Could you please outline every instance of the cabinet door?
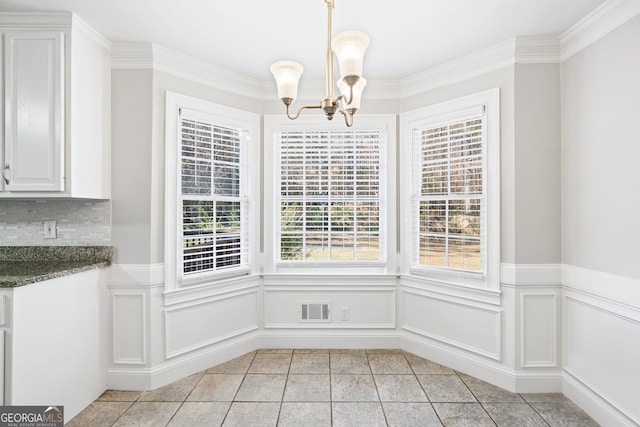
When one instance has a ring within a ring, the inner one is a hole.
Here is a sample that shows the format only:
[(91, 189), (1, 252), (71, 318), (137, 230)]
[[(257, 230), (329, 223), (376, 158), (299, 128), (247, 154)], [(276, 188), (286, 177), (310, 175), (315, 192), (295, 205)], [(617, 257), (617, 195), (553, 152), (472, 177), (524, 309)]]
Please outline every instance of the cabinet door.
[(4, 53), (5, 88), (5, 151), (3, 170), (4, 175), (5, 191), (64, 191), (64, 61), (64, 41), (63, 32), (11, 32), (5, 34)]

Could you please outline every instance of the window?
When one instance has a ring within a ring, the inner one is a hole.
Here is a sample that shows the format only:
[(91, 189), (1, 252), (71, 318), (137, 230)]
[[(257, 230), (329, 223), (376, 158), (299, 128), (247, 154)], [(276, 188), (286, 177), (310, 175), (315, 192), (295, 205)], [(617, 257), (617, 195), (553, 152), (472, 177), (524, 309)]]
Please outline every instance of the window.
[(343, 261), (366, 260), (384, 260), (384, 253), (380, 253), (380, 186), (382, 134), (379, 130), (363, 131), (283, 131), (279, 133), (280, 155), (280, 232), (279, 259), (284, 260)]
[(411, 167), (411, 232), (410, 237), (411, 273), (439, 276), (462, 277), (464, 283), (472, 285), (487, 284), (489, 276), (495, 276), (499, 263), (498, 239), (499, 233), (499, 179), (499, 169), (497, 136), (498, 104), (497, 90), (453, 101), (407, 114), (403, 119), (410, 142)]
[(167, 231), (166, 258), (175, 260), (175, 265), (170, 265), (167, 277), (172, 276), (176, 286), (194, 283), (202, 283), (212, 279), (241, 274), (247, 274), (250, 270), (252, 227), (255, 222), (255, 216), (250, 208), (250, 193), (257, 185), (251, 182), (248, 174), (249, 164), (257, 164), (250, 154), (249, 145), (251, 135), (257, 134), (257, 119), (251, 114), (188, 97), (167, 93), (167, 210), (166, 215)]
[(364, 120), (361, 116), (357, 126), (349, 128), (328, 123), (323, 126), (316, 121), (307, 120), (309, 125), (280, 123), (272, 127), (268, 119), (264, 125), (272, 131), (274, 175), (273, 187), (274, 195), (274, 262), (282, 266), (360, 266), (385, 265), (387, 259), (388, 237), (386, 224), (389, 205), (387, 201), (389, 140), (389, 118), (385, 116), (380, 120)]
[(414, 128), (412, 138), (417, 151), (415, 158), (417, 162), (414, 169), (420, 190), (416, 196), (417, 239), (418, 250), (414, 252), (417, 264), (435, 267), (443, 267), (471, 271), (482, 271), (483, 264), (481, 246), (486, 230), (484, 211), (486, 198), (483, 182), (483, 166), (484, 116), (482, 108), (469, 112), (467, 117), (459, 117), (437, 124)]
[(246, 155), (245, 140), (240, 129), (226, 127), (214, 124), (212, 118), (194, 118), (201, 115), (182, 108), (180, 112), (181, 133), (181, 187), (180, 198), (182, 209), (182, 274), (187, 275), (223, 270), (247, 265), (248, 246), (246, 228), (247, 199), (244, 187), (246, 179), (246, 165), (244, 159)]

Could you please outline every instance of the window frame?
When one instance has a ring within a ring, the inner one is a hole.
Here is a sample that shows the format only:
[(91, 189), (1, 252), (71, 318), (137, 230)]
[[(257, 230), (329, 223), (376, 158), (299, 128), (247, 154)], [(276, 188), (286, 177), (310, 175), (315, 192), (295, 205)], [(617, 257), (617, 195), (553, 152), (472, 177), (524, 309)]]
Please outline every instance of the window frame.
[[(265, 256), (265, 269), (268, 274), (283, 273), (301, 274), (329, 272), (330, 269), (335, 269), (331, 274), (387, 274), (395, 269), (397, 248), (396, 239), (396, 210), (395, 197), (390, 197), (396, 189), (395, 183), (396, 169), (396, 116), (387, 114), (375, 114), (371, 115), (357, 115), (351, 128), (345, 128), (343, 122), (327, 121), (323, 115), (312, 115), (292, 121), (282, 115), (264, 115), (264, 137), (265, 147), (264, 156), (265, 172), (264, 182), (265, 248), (273, 248), (273, 256)], [(283, 131), (343, 131), (345, 130), (379, 130), (383, 132), (383, 145), (380, 155), (381, 173), (381, 193), (388, 196), (384, 199), (381, 195), (380, 216), (380, 245), (386, 256), (386, 260), (320, 261), (279, 261), (280, 211), (280, 150), (276, 134)]]
[[(165, 141), (165, 287), (166, 291), (188, 288), (199, 285), (210, 285), (222, 280), (255, 273), (257, 268), (256, 263), (257, 258), (258, 212), (256, 205), (258, 198), (259, 174), (247, 173), (252, 170), (259, 170), (260, 135), (259, 130), (260, 118), (255, 114), (193, 97), (166, 91)], [(241, 193), (239, 199), (245, 202), (247, 214), (244, 220), (247, 228), (247, 262), (239, 266), (226, 269), (187, 274), (183, 273), (182, 235), (183, 231), (181, 201), (184, 197), (181, 192), (182, 171), (181, 166), (181, 109), (188, 110), (191, 116), (209, 119), (214, 126), (242, 129), (245, 133), (244, 164), (247, 171), (244, 178), (245, 182), (240, 185)]]
[[(400, 118), (401, 134), (401, 162), (406, 166), (403, 170), (401, 180), (403, 184), (401, 190), (402, 210), (404, 219), (401, 225), (403, 239), (402, 246), (403, 261), (402, 266), (403, 274), (447, 284), (494, 290), (499, 290), (500, 256), (500, 121), (499, 88), (490, 90), (428, 106), (401, 114)], [(482, 222), (485, 227), (484, 234), (484, 252), (480, 256), (484, 264), (484, 271), (471, 271), (452, 268), (422, 265), (417, 262), (419, 255), (419, 237), (416, 229), (419, 219), (419, 209), (414, 208), (421, 195), (419, 182), (414, 167), (414, 160), (421, 152), (413, 138), (414, 129), (424, 128), (457, 118), (463, 118), (464, 112), (481, 106), (484, 110), (483, 131), (485, 138), (483, 144), (483, 181), (485, 204), (485, 215)]]

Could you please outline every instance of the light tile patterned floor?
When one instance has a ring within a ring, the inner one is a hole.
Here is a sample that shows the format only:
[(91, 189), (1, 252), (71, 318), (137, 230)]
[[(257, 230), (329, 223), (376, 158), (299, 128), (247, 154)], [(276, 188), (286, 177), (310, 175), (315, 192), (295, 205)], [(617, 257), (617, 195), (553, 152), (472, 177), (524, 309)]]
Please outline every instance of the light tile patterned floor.
[(97, 400), (68, 423), (69, 427), (126, 426), (242, 426), (368, 427), (383, 426), (506, 426), (511, 427), (534, 426), (598, 426), (593, 420), (568, 399), (559, 394), (515, 394), (409, 353), (398, 350), (310, 350), (266, 349), (253, 352), (153, 391), (107, 391)]

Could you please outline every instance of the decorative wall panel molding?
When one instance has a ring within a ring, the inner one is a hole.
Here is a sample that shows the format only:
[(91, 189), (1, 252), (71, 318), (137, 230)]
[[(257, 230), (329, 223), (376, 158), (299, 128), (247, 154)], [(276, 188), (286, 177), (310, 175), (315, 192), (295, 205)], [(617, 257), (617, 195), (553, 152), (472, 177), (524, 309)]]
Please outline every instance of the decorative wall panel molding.
[(488, 304), (496, 306), (501, 306), (501, 292), (497, 291), (480, 288), (465, 286), (461, 286), (457, 284), (450, 284), (440, 281), (429, 280), (427, 277), (405, 276), (401, 276), (400, 281), (400, 285), (415, 292), (452, 302), (457, 302), (471, 304)]
[(630, 317), (619, 311), (610, 311), (615, 307), (596, 299), (587, 298), (579, 293), (567, 291), (564, 300), (564, 322), (565, 372), (571, 375), (601, 399), (607, 402), (625, 416), (640, 426), (640, 407), (637, 403), (640, 399), (640, 389), (638, 389), (638, 379), (640, 377), (640, 321), (637, 316)]
[(206, 299), (166, 308), (164, 313), (166, 337), (165, 357), (168, 359), (231, 339), (254, 331), (258, 329), (257, 315), (258, 311), (258, 300), (257, 289), (252, 288), (229, 293), (215, 295)]
[(403, 330), (447, 344), (497, 361), (501, 361), (501, 309), (492, 309), (434, 298), (409, 288), (402, 288), (402, 304), (404, 317), (402, 326)]
[[(311, 284), (307, 286), (264, 286), (264, 321), (265, 329), (276, 329), (280, 328), (299, 329), (383, 329), (395, 328), (396, 323), (396, 286), (381, 285), (383, 286), (338, 285), (324, 286)], [(330, 302), (330, 322), (314, 323), (302, 322), (300, 313), (301, 303), (315, 301)]]
[(520, 326), (519, 336), (520, 342), (520, 363), (523, 368), (554, 368), (558, 366), (558, 353), (557, 349), (558, 335), (558, 298), (556, 293), (547, 293), (524, 291), (520, 293), (520, 316), (519, 320)]
[(112, 292), (111, 299), (112, 297), (113, 359), (113, 364), (143, 365), (147, 363), (147, 318), (146, 297), (145, 293), (121, 291), (116, 292)]

